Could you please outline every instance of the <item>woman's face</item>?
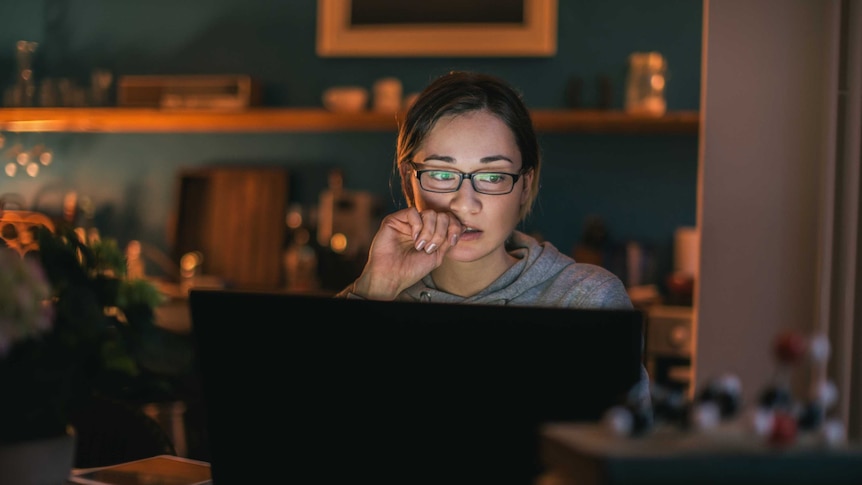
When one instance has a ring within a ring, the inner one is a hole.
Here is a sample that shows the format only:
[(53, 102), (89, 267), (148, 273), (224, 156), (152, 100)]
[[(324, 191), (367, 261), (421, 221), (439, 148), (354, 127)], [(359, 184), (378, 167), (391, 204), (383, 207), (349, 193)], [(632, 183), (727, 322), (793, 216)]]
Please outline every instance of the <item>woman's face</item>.
[[(417, 151), (413, 160), (417, 170), (438, 169), (465, 173), (490, 172), (520, 173), (522, 165), (521, 155), (512, 132), (504, 122), (490, 112), (483, 110), (440, 118)], [(510, 194), (490, 195), (476, 192), (468, 179), (464, 179), (458, 191), (449, 193), (433, 193), (421, 189), (418, 179), (409, 173), (417, 210), (430, 210), (453, 213), (466, 229), (456, 246), (447, 253), (447, 257), (460, 261), (474, 261), (499, 251), (505, 252), (505, 242), (519, 222), (521, 205), (528, 199), (532, 172), (528, 172), (516, 181)]]

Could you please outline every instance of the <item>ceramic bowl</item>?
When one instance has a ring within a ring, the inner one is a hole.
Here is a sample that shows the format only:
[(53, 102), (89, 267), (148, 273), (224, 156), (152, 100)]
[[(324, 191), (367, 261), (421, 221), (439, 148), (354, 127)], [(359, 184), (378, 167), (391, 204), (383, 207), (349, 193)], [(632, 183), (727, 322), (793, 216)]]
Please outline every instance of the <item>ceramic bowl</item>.
[(359, 112), (364, 110), (367, 106), (369, 94), (367, 89), (359, 86), (337, 86), (325, 90), (323, 94), (323, 104), (326, 109), (335, 112)]

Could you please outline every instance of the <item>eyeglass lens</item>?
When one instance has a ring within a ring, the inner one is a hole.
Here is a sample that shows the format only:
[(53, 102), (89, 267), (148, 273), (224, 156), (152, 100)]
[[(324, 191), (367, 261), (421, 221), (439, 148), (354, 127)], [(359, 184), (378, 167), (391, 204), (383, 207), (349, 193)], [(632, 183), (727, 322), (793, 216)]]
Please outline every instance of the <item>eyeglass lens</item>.
[(513, 189), (515, 178), (512, 174), (496, 172), (487, 172), (465, 173), (453, 171), (437, 170), (416, 171), (420, 184), (423, 189), (436, 192), (453, 192), (459, 190), (464, 178), (469, 179), (477, 192), (494, 195), (509, 193)]

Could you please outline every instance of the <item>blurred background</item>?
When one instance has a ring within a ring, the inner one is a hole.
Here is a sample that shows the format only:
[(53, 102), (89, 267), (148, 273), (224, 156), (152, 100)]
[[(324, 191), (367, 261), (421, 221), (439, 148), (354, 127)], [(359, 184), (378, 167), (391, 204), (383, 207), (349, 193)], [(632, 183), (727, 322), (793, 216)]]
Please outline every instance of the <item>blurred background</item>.
[[(31, 0), (0, 3), (0, 17), (10, 20), (0, 32), (0, 81), (6, 93), (5, 106), (15, 105), (8, 92), (19, 74), (18, 40), (37, 43), (30, 56), (34, 87), (73, 86), (72, 96), (62, 91), (49, 100), (35, 95), (33, 105), (116, 105), (119, 80), (130, 76), (239, 74), (256, 80), (261, 107), (321, 108), (324, 91), (335, 86), (356, 85), (371, 91), (376, 80), (393, 77), (400, 81), (405, 97), (422, 89), (431, 79), (451, 69), (481, 70), (502, 76), (520, 89), (532, 109), (623, 109), (629, 56), (634, 52), (660, 52), (667, 64), (664, 93), (668, 112), (699, 110), (702, 2), (667, 0), (656, 2), (586, 0), (558, 2), (557, 53), (546, 57), (320, 57), (315, 51), (317, 3), (312, 1), (208, 0), (121, 2), (106, 0)], [(21, 208), (59, 217), (65, 213), (126, 247), (132, 240), (149, 260), (143, 270), (150, 276), (176, 272), (182, 256), (192, 250), (194, 235), (177, 222), (194, 202), (204, 203), (195, 187), (207, 186), (212, 167), (283, 169), (289, 175), (287, 199), (269, 199), (274, 214), (303, 214), (314, 245), (322, 201), (336, 180), (370, 220), (403, 205), (392, 169), (396, 131), (213, 133), (112, 133), (14, 132), (1, 126), (3, 166), (16, 157), (15, 147), (43, 147), (52, 157), (34, 177), (23, 171), (0, 174), (0, 193)], [(679, 134), (539, 132), (545, 162), (539, 202), (523, 228), (573, 255), (579, 245), (597, 245), (605, 264), (631, 284), (655, 284), (661, 293), (667, 293), (666, 276), (672, 272), (675, 231), (696, 225), (697, 131)], [(318, 289), (335, 291), (353, 276), (364, 254), (333, 258), (320, 254)], [(629, 247), (644, 255), (644, 269), (633, 276), (619, 258)], [(76, 102), (73, 89), (89, 91), (103, 82), (101, 97)], [(287, 259), (296, 235), (288, 230), (279, 242)], [(290, 285), (284, 267), (277, 277), (280, 285)], [(221, 209), (233, 207), (229, 196)]]

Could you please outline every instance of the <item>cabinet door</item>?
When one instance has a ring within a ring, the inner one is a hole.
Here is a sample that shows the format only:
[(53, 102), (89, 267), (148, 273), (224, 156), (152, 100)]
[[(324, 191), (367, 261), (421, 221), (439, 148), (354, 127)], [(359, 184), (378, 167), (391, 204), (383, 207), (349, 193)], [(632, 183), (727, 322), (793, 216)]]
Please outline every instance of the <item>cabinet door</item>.
[(289, 194), (289, 174), (287, 170), (276, 168), (213, 168), (180, 174), (179, 203), (175, 247), (177, 261), (184, 253), (198, 250), (203, 256), (201, 268), (203, 274), (222, 278), (228, 286), (267, 289), (281, 287), (285, 281), (282, 260), (286, 227), (285, 220)]

